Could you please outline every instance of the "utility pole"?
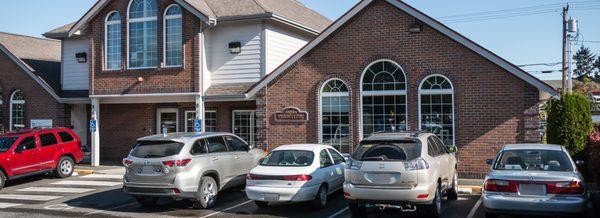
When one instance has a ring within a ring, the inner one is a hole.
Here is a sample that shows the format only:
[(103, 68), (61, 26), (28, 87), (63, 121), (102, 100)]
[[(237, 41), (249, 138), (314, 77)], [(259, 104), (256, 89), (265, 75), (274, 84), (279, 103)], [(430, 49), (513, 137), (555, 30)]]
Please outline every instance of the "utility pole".
[(562, 93), (565, 94), (567, 93), (567, 75), (566, 77), (567, 71), (567, 53), (566, 55), (567, 49), (567, 19), (569, 7), (568, 3), (567, 6), (563, 8), (562, 16), (563, 20), (562, 41)]

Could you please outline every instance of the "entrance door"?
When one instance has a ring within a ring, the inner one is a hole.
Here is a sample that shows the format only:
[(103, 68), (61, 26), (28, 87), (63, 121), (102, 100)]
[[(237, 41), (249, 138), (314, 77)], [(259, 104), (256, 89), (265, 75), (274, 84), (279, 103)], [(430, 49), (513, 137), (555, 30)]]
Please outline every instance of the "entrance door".
[(174, 108), (167, 108), (163, 109), (158, 109), (157, 114), (157, 133), (161, 134), (164, 133), (171, 133), (178, 132), (179, 130), (179, 116), (178, 109)]

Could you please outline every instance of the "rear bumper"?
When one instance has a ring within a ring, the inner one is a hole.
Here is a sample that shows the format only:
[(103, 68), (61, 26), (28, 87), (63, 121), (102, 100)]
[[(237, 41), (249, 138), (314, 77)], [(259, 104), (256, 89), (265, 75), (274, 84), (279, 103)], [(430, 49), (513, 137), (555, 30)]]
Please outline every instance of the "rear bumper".
[(486, 210), (487, 211), (492, 213), (507, 214), (522, 214), (545, 215), (551, 214), (555, 215), (560, 214), (574, 214), (586, 212), (588, 203), (587, 199), (584, 195), (580, 196), (552, 197), (525, 197), (509, 196), (493, 193), (483, 193), (483, 204)]
[[(436, 183), (428, 185), (418, 185), (415, 187), (408, 189), (401, 189), (379, 188), (363, 186), (358, 187), (350, 183), (346, 182), (344, 184), (344, 191), (346, 199), (351, 202), (370, 203), (400, 202), (408, 202), (416, 204), (430, 204), (434, 199), (437, 186)], [(428, 198), (417, 199), (417, 196), (423, 194), (428, 194)]]
[(177, 174), (176, 178), (174, 179), (173, 183), (145, 183), (138, 181), (134, 182), (128, 181), (127, 175), (125, 176), (123, 186), (123, 192), (135, 196), (160, 196), (177, 198), (186, 199), (195, 199), (197, 194), (198, 184), (193, 176), (185, 176), (185, 174)]
[[(273, 187), (251, 186), (246, 186), (245, 190), (247, 197), (251, 200), (259, 201), (278, 202), (297, 202), (310, 201), (314, 199), (318, 192), (320, 187), (318, 184), (313, 186), (302, 187), (296, 188), (280, 187)], [(279, 195), (278, 200), (269, 199), (265, 199), (265, 194), (275, 194)]]

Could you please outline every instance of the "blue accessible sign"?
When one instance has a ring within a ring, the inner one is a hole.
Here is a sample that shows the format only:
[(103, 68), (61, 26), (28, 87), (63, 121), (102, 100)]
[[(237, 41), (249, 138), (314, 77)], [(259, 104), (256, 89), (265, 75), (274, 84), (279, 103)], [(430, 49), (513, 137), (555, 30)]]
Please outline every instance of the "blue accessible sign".
[(194, 122), (194, 128), (195, 132), (202, 132), (202, 120), (200, 119), (195, 119)]
[(92, 133), (97, 131), (97, 121), (95, 120), (90, 120), (89, 129), (90, 127), (90, 132), (92, 132)]

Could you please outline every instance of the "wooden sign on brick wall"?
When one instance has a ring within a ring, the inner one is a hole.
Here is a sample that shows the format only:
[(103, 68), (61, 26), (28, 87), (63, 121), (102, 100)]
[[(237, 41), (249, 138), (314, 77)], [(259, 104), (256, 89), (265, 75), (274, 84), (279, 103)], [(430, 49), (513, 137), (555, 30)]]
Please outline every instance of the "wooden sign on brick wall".
[(280, 111), (274, 113), (276, 122), (289, 123), (303, 123), (308, 121), (308, 112), (304, 111), (302, 111), (299, 109), (295, 107), (288, 107)]

